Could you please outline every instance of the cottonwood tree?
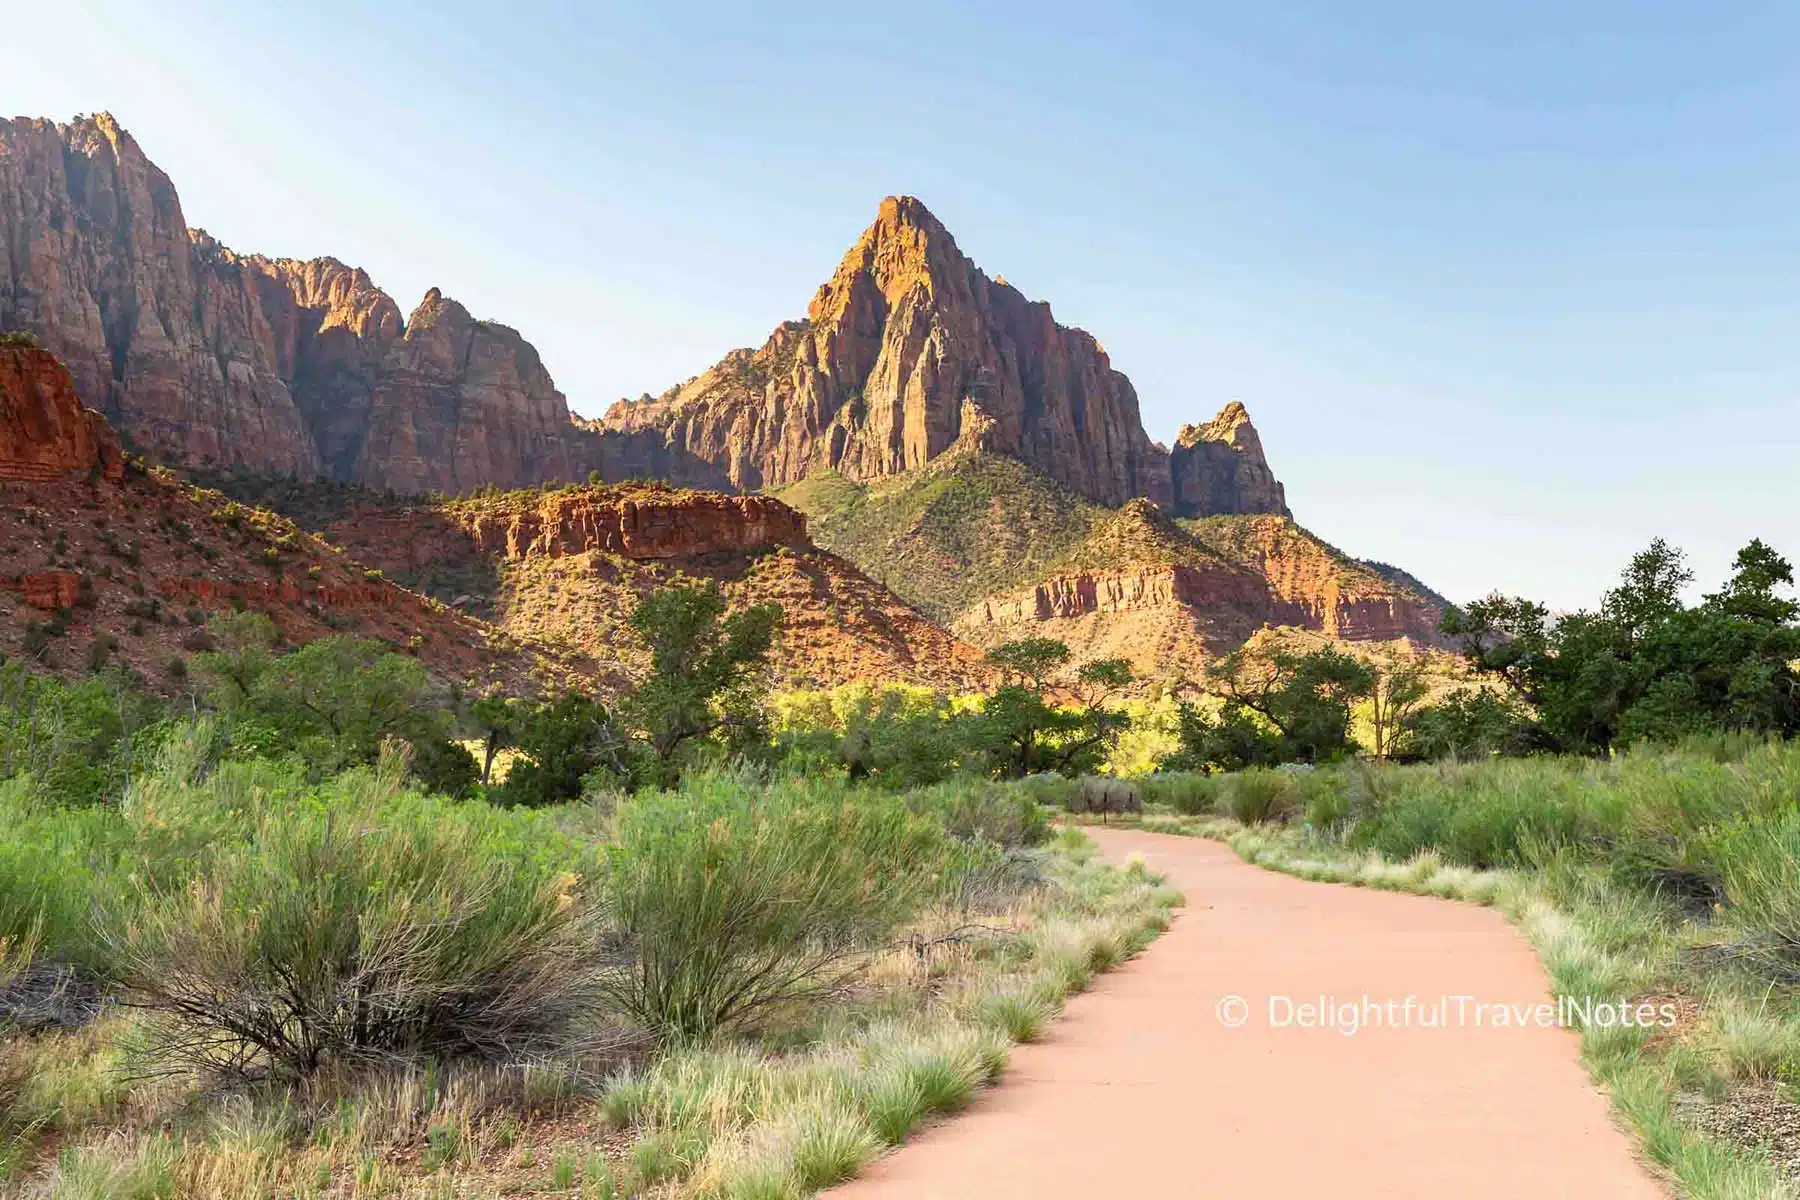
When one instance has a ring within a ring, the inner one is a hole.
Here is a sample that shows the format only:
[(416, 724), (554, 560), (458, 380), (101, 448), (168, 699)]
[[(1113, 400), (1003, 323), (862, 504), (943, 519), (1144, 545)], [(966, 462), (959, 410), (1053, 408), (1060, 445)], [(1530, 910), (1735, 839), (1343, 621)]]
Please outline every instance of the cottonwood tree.
[(1216, 716), (1187, 701), (1180, 711), (1181, 751), (1172, 764), (1191, 768), (1231, 770), (1289, 762), (1319, 762), (1341, 757), (1353, 749), (1349, 736), (1352, 704), (1370, 694), (1376, 682), (1369, 666), (1334, 647), (1301, 654), (1277, 647), (1265, 650), (1237, 649), (1207, 667), (1201, 689), (1220, 701)]
[(1066, 643), (1050, 638), (1029, 638), (1003, 644), (988, 652), (987, 661), (1012, 681), (1000, 685), (982, 703), (982, 730), (996, 774), (1018, 777), (1043, 770), (1075, 775), (1093, 769), (1130, 721), (1124, 713), (1106, 708), (1104, 702), (1130, 684), (1132, 676), (1128, 660), (1116, 659), (1087, 664), (1077, 671), (1071, 691), (1077, 703), (1061, 705), (1053, 695), (1055, 673), (1069, 662), (1072, 653)]
[(642, 770), (658, 782), (669, 782), (678, 772), (682, 757), (696, 740), (724, 738), (747, 742), (762, 730), (762, 710), (757, 686), (780, 628), (782, 613), (778, 604), (762, 604), (727, 614), (727, 601), (715, 582), (662, 589), (641, 599), (628, 622), (651, 654), (651, 670), (620, 706), (620, 716), (646, 756)]
[(1394, 665), (1371, 667), (1372, 683), (1369, 692), (1372, 753), (1377, 760), (1392, 757), (1407, 734), (1409, 719), (1429, 693), (1423, 667), (1415, 662), (1405, 662)]
[(1800, 606), (1780, 592), (1793, 585), (1792, 565), (1759, 539), (1740, 549), (1725, 587), (1690, 608), (1682, 596), (1693, 578), (1680, 551), (1658, 539), (1633, 558), (1597, 610), (1573, 612), (1551, 619), (1544, 606), (1519, 598), (1496, 595), (1446, 612), (1442, 627), (1476, 669), (1500, 680), (1535, 713), (1536, 745), (1567, 752), (1605, 754), (1617, 745), (1716, 730), (1737, 730), (1789, 736), (1800, 732), (1800, 630), (1794, 625)]

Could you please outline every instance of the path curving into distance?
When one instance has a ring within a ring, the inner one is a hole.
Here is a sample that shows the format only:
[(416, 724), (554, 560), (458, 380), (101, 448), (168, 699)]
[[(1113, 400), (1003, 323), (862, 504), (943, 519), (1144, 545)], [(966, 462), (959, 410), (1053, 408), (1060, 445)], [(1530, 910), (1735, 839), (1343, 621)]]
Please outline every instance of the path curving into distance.
[[(1472, 1005), (1548, 1003), (1548, 980), (1528, 943), (1496, 912), (1462, 903), (1299, 880), (1244, 864), (1228, 847), (1208, 840), (1121, 830), (1090, 830), (1111, 860), (1139, 854), (1188, 896), (1171, 929), (1132, 962), (1098, 979), (1035, 1044), (1016, 1048), (1006, 1076), (963, 1114), (920, 1134), (829, 1195), (836, 1200), (1094, 1200), (1111, 1197), (1455, 1197), (1459, 1200), (1633, 1199), (1669, 1195), (1641, 1165), (1578, 1061), (1578, 1036), (1552, 1027), (1497, 1028)], [(1411, 1028), (1299, 1029), (1300, 1004), (1326, 997), (1358, 1004), (1365, 995), (1382, 1007), (1392, 998)], [(1404, 1014), (1407, 995), (1432, 1004), (1449, 995), (1447, 1027), (1421, 1028), (1430, 1016)], [(1245, 1023), (1227, 1029), (1217, 1011), (1227, 996), (1227, 1014)]]

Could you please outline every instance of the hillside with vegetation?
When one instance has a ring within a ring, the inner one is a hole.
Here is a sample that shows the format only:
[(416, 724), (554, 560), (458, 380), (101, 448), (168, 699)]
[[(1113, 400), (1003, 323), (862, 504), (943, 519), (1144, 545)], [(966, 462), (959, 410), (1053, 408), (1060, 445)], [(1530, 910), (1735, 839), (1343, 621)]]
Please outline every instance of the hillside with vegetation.
[(854, 563), (942, 624), (980, 598), (1030, 580), (1089, 534), (1106, 511), (1012, 459), (989, 454), (952, 454), (916, 471), (872, 483), (855, 482), (832, 473), (815, 476), (774, 493), (808, 516), (810, 532), (818, 544)]

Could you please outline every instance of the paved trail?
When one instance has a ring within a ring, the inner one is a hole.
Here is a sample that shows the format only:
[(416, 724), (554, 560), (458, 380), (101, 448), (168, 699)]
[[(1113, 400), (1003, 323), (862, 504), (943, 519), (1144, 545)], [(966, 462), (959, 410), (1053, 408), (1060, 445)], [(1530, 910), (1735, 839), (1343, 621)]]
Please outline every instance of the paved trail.
[[(916, 1138), (831, 1195), (839, 1200), (1048, 1200), (1117, 1197), (1454, 1197), (1458, 1200), (1539, 1200), (1552, 1197), (1615, 1200), (1667, 1197), (1641, 1166), (1579, 1064), (1576, 1035), (1543, 1028), (1364, 1029), (1354, 1037), (1326, 1029), (1272, 1028), (1269, 997), (1397, 1000), (1466, 995), (1485, 1003), (1537, 1004), (1547, 999), (1547, 980), (1532, 951), (1496, 912), (1459, 903), (1306, 882), (1247, 866), (1223, 845), (1204, 840), (1129, 831), (1094, 831), (1109, 858), (1139, 853), (1187, 894), (1188, 906), (1147, 952), (1072, 1001), (1041, 1042), (1017, 1049), (1006, 1076), (966, 1113)], [(1227, 994), (1245, 998), (1249, 1019), (1236, 1030), (1222, 1026), (1215, 1008)]]

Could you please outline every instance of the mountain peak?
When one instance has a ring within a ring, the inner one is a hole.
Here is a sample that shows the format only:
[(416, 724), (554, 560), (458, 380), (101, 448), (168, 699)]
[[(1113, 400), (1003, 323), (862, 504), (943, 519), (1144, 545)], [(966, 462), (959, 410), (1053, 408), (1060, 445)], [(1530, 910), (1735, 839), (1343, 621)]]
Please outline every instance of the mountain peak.
[(1222, 442), (1233, 445), (1257, 438), (1255, 428), (1246, 408), (1241, 401), (1233, 399), (1213, 419), (1203, 425), (1185, 424), (1178, 433), (1177, 446), (1191, 447), (1201, 442)]
[(1185, 516), (1204, 516), (1231, 513), (1271, 513), (1288, 516), (1284, 490), (1268, 465), (1260, 439), (1244, 404), (1233, 399), (1210, 421), (1202, 425), (1187, 424), (1180, 429), (1170, 461), (1176, 511)]
[(890, 195), (881, 202), (876, 221), (869, 231), (908, 229), (915, 230), (928, 236), (948, 236), (948, 232), (942, 224), (919, 198), (908, 195)]

